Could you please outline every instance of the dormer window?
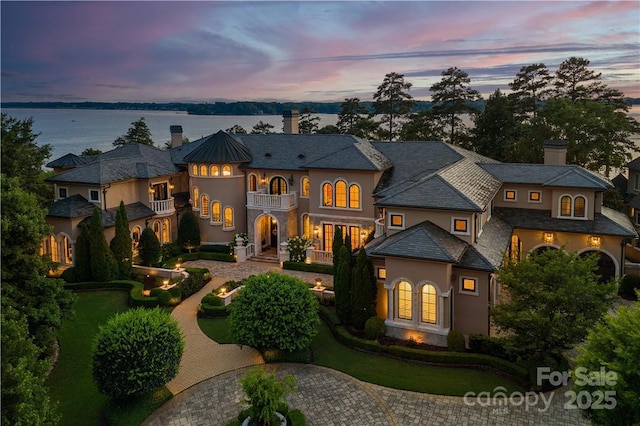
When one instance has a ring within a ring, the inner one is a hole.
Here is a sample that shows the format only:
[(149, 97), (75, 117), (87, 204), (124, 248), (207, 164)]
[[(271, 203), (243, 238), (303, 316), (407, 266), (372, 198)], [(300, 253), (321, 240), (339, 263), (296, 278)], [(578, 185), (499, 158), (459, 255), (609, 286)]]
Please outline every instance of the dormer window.
[(560, 199), (559, 206), (559, 216), (563, 218), (586, 218), (586, 198), (580, 195), (574, 196), (567, 195), (563, 195)]
[(529, 202), (534, 203), (541, 203), (542, 201), (542, 195), (540, 191), (529, 191), (529, 199), (528, 197)]
[(453, 234), (466, 235), (470, 235), (469, 224), (469, 219), (463, 218), (455, 218), (455, 217), (451, 219), (451, 231)]
[(508, 189), (504, 191), (504, 201), (511, 201), (513, 202), (517, 201), (517, 191), (515, 190)]

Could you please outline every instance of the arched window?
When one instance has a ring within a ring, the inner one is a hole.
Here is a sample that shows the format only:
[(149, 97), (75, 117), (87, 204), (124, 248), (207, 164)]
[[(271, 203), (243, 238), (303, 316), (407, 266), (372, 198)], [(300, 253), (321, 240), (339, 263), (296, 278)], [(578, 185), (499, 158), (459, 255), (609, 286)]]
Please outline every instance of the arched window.
[(225, 176), (231, 176), (232, 174), (232, 169), (230, 165), (223, 165), (222, 170), (222, 175)]
[(193, 176), (197, 176), (198, 174), (198, 166), (195, 164), (193, 164), (191, 168), (191, 173)]
[(212, 165), (210, 168), (210, 176), (219, 176), (219, 169), (217, 165)]
[(211, 221), (216, 223), (220, 223), (222, 222), (221, 217), (221, 206), (220, 202), (214, 200), (211, 204)]
[(412, 319), (412, 289), (411, 284), (406, 281), (401, 281), (397, 286), (397, 306), (398, 318), (403, 319)]
[(509, 248), (509, 258), (514, 262), (519, 262), (521, 259), (522, 243), (517, 235), (512, 235)]
[(162, 222), (162, 237), (161, 242), (162, 244), (166, 244), (170, 242), (170, 226), (169, 219), (165, 218)]
[(140, 226), (135, 226), (132, 230), (131, 239), (132, 237), (132, 250), (134, 254), (138, 254), (138, 247), (142, 230)]
[(308, 197), (310, 193), (310, 182), (309, 177), (305, 176), (301, 179), (301, 196), (304, 197)]
[(195, 209), (199, 209), (199, 191), (197, 187), (194, 187), (193, 190), (193, 198), (192, 196), (193, 208)]
[(310, 224), (310, 218), (308, 214), (303, 214), (302, 217), (302, 236), (305, 238), (309, 238), (311, 237)]
[(61, 246), (63, 251), (62, 254), (62, 263), (68, 265), (72, 264), (73, 262), (72, 246), (70, 241), (68, 237), (66, 235), (62, 235), (61, 238)]
[(201, 216), (208, 216), (209, 214), (209, 199), (208, 195), (204, 194), (201, 197)]
[(278, 176), (273, 178), (270, 183), (270, 194), (272, 195), (276, 195), (287, 194), (287, 184), (284, 178)]
[(231, 207), (225, 207), (224, 210), (224, 227), (227, 228), (232, 228), (234, 227), (234, 223), (233, 210)]
[(422, 289), (422, 322), (434, 324), (437, 322), (437, 295), (436, 290), (434, 286), (429, 284), (425, 284)]
[(354, 184), (352, 184), (349, 188), (349, 208), (354, 209), (360, 209), (360, 189), (358, 185)]
[(57, 242), (54, 236), (50, 236), (49, 239), (49, 245), (51, 249), (50, 254), (51, 252), (51, 260), (54, 262), (60, 262), (60, 258), (58, 246)]
[(584, 218), (586, 215), (586, 207), (585, 209), (586, 202), (585, 198), (581, 196), (577, 196), (574, 200), (574, 209), (573, 216), (578, 217)]
[(347, 208), (347, 186), (346, 182), (340, 180), (335, 183), (335, 207)]
[(153, 230), (155, 234), (158, 241), (161, 241), (161, 227), (159, 219), (153, 222)]
[(251, 174), (250, 176), (249, 174), (249, 190), (250, 192), (254, 192), (257, 191), (257, 177), (255, 174)]
[(200, 168), (200, 175), (203, 176), (207, 176), (207, 166), (205, 165), (201, 165)]
[(322, 187), (322, 205), (325, 206), (333, 206), (333, 188), (331, 184), (332, 183), (324, 183)]
[(570, 196), (566, 195), (561, 197), (560, 204), (560, 216), (566, 217), (570, 217), (571, 215), (571, 207), (572, 201)]

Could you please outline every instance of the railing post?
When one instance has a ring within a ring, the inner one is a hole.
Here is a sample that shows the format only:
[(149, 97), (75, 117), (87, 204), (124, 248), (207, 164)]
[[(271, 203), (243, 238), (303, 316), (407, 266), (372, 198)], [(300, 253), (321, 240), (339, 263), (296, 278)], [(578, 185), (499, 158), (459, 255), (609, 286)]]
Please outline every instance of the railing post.
[(314, 249), (313, 247), (309, 247), (306, 249), (305, 258), (305, 263), (309, 264), (313, 262), (313, 255)]
[(241, 263), (246, 261), (247, 259), (247, 247), (243, 245), (244, 243), (244, 239), (240, 237), (239, 237), (235, 239), (236, 245), (234, 248), (234, 253), (236, 260), (236, 262)]
[(289, 261), (290, 259), (290, 254), (288, 250), (288, 243), (284, 240), (280, 245), (279, 259), (281, 266), (285, 261)]

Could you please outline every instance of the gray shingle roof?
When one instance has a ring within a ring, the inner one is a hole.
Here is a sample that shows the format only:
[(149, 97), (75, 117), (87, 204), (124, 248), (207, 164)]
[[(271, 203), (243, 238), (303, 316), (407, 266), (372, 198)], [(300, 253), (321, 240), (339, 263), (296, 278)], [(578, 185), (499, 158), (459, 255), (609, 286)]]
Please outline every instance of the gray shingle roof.
[(66, 218), (73, 218), (90, 216), (96, 206), (81, 195), (74, 195), (67, 198), (56, 201), (46, 206), (47, 210), (47, 216)]
[[(157, 214), (154, 211), (142, 203), (138, 202), (125, 205), (128, 221), (133, 221), (154, 216)], [(103, 228), (107, 228), (115, 226), (116, 222), (115, 220), (118, 207), (105, 210), (100, 210), (100, 215)], [(91, 218), (92, 212), (90, 216), (81, 221), (80, 225), (88, 222)]]
[(74, 167), (85, 164), (94, 160), (95, 156), (90, 156), (84, 157), (80, 156), (70, 153), (58, 158), (46, 164), (46, 167), (51, 168), (67, 168)]
[(480, 164), (480, 166), (496, 178), (505, 183), (518, 184), (536, 184), (544, 186), (557, 187), (571, 187), (598, 190), (605, 190), (612, 187), (612, 184), (605, 178), (583, 168), (575, 165), (555, 165), (533, 164), (503, 163)]
[(47, 181), (54, 182), (60, 182), (90, 184), (104, 184), (138, 178), (146, 179), (174, 174), (179, 171), (172, 161), (170, 153), (150, 146), (139, 144), (129, 144), (96, 156), (94, 161), (48, 178)]
[(608, 235), (615, 236), (635, 238), (637, 234), (626, 215), (608, 208), (602, 206), (602, 213), (595, 214), (594, 220), (585, 220), (555, 219), (551, 217), (551, 212), (547, 210), (524, 209), (508, 208), (494, 208), (494, 215), (500, 218), (514, 228), (518, 228), (536, 230), (543, 230), (574, 233)]
[(625, 167), (629, 168), (631, 170), (640, 170), (640, 157), (637, 157), (630, 162), (625, 165)]
[(208, 163), (242, 163), (251, 161), (251, 155), (248, 148), (225, 132), (221, 130), (220, 131), (205, 138), (196, 149), (184, 156), (183, 161), (187, 162)]
[[(473, 250), (468, 250), (461, 261), (461, 265), (468, 265), (471, 269), (490, 270), (496, 270), (502, 265), (504, 258), (504, 254), (509, 245), (513, 227), (499, 217), (494, 215), (484, 224), (482, 233), (478, 238), (477, 242), (473, 244)], [(493, 269), (484, 269), (488, 265)]]

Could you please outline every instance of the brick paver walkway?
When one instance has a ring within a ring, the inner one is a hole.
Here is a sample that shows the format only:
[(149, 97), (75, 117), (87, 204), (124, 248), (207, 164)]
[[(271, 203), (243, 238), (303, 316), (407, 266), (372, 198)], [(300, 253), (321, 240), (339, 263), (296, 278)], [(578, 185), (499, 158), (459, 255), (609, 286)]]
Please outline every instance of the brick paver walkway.
[[(298, 391), (287, 398), (291, 407), (301, 409), (305, 414), (308, 425), (332, 426), (337, 425), (388, 426), (405, 425), (588, 425), (577, 410), (565, 410), (563, 405), (567, 400), (563, 390), (556, 391), (547, 410), (541, 411), (543, 402), (529, 408), (516, 397), (508, 406), (480, 406), (477, 399), (468, 399), (426, 394), (391, 389), (360, 381), (343, 373), (322, 367), (303, 364), (279, 364), (268, 368), (276, 368), (278, 375), (292, 374), (298, 382)], [(214, 278), (205, 288), (179, 305), (172, 314), (179, 322), (186, 336), (185, 351), (178, 376), (167, 385), (175, 397), (145, 420), (144, 425), (178, 426), (197, 425), (224, 425), (236, 416), (244, 406), (238, 379), (253, 365), (262, 363), (259, 354), (251, 348), (217, 344), (206, 337), (199, 329), (196, 318), (196, 308), (203, 295), (227, 281), (241, 279), (253, 274), (270, 271), (277, 271), (297, 276), (305, 281), (313, 283), (318, 274), (295, 271), (281, 271), (277, 265), (254, 262), (235, 264), (201, 260), (189, 262), (189, 266), (200, 266), (209, 268)], [(332, 283), (332, 277), (322, 275), (324, 283)], [(551, 394), (546, 394), (547, 401)]]

